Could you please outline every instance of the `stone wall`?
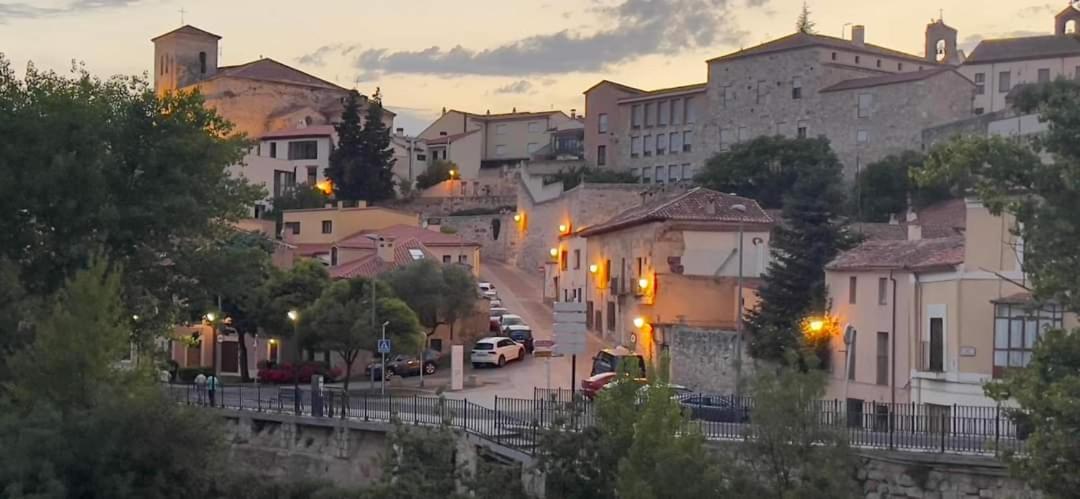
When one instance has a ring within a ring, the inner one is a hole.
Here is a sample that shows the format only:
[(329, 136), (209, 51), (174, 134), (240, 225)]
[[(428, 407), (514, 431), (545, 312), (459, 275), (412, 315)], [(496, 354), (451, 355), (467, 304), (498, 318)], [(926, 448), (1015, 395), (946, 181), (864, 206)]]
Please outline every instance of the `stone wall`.
[(452, 213), (465, 210), (488, 209), (492, 210), (509, 207), (515, 206), (516, 196), (493, 196), (460, 196), (438, 197), (420, 197), (393, 201), (385, 203), (385, 206), (404, 211), (419, 213), (425, 218), (448, 216)]
[(1023, 482), (1010, 476), (1007, 469), (1001, 462), (989, 457), (984, 457), (875, 451), (858, 452), (858, 468), (855, 474), (867, 499), (889, 499), (912, 498), (937, 499), (1038, 499), (1043, 497), (1041, 493), (1034, 491)]
[(512, 214), (501, 214), (497, 215), (449, 216), (440, 218), (441, 226), (453, 228), (459, 236), (470, 242), (474, 242), (481, 245), (480, 253), (482, 262), (491, 261), (507, 262), (511, 260), (516, 244), (512, 237), (515, 222)]
[[(736, 336), (734, 331), (702, 329), (679, 325), (658, 325), (658, 334), (654, 336), (661, 339), (669, 355), (671, 382), (699, 391), (717, 393), (734, 393), (737, 379), (736, 368)], [(754, 366), (744, 340), (742, 359), (743, 366), (742, 379), (747, 380), (753, 375)]]

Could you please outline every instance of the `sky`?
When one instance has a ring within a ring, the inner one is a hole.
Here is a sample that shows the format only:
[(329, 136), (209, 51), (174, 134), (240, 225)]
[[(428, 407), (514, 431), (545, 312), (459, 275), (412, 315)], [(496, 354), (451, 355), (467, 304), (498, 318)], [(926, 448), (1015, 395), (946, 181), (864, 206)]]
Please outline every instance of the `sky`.
[[(305, 0), (0, 0), (0, 50), (20, 74), (30, 60), (38, 68), (66, 72), (76, 60), (97, 76), (149, 73), (153, 60), (151, 38), (186, 23), (222, 36), (220, 65), (232, 65), (267, 56), (368, 95), (381, 87), (385, 105), (399, 114), (396, 125), (417, 134), (445, 108), (481, 113), (555, 109), (584, 111), (583, 91), (603, 78), (646, 89), (702, 82), (707, 78), (705, 60), (792, 33), (803, 0)], [(807, 0), (817, 32), (840, 37), (849, 23), (866, 25), (866, 42), (921, 55), (925, 25), (939, 16), (960, 32), (961, 47), (970, 51), (979, 39), (1052, 33), (1054, 15), (1069, 4), (1067, 0)]]

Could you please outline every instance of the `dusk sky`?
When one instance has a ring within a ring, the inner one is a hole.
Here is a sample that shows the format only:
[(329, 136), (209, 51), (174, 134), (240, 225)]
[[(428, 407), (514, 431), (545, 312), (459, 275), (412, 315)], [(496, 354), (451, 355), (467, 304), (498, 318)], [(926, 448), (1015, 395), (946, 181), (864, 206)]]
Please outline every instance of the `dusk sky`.
[[(29, 60), (39, 67), (67, 72), (72, 60), (84, 61), (91, 72), (99, 75), (148, 73), (153, 61), (150, 38), (180, 26), (182, 8), (185, 22), (222, 36), (221, 65), (244, 63), (264, 55), (367, 94), (381, 86), (387, 107), (399, 113), (398, 124), (411, 133), (419, 132), (444, 106), (473, 112), (558, 109), (583, 111), (583, 90), (603, 78), (647, 89), (701, 82), (706, 79), (704, 60), (791, 33), (803, 0), (310, 0), (306, 1), (260, 0), (0, 0), (0, 50), (20, 74)], [(839, 37), (846, 23), (865, 24), (867, 42), (918, 54), (922, 53), (924, 25), (943, 10), (945, 22), (960, 30), (961, 47), (969, 51), (978, 39), (1052, 33), (1054, 14), (1069, 4), (1064, 0), (908, 0), (901, 2), (854, 0), (811, 0), (809, 4), (818, 32)]]

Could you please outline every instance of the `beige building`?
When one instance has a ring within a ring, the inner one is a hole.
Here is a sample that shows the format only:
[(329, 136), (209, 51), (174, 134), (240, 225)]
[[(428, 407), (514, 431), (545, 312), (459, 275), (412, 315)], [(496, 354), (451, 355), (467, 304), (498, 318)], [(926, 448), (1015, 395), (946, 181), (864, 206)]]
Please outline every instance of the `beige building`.
[(468, 241), (457, 235), (444, 233), (411, 225), (394, 225), (382, 229), (364, 230), (336, 241), (331, 247), (331, 276), (335, 278), (371, 277), (418, 260), (432, 260), (446, 265), (455, 264), (465, 266), (478, 278), (480, 270), (480, 244)]
[(1076, 28), (1080, 18), (1080, 10), (1069, 6), (1055, 16), (1053, 35), (983, 40), (975, 48), (959, 69), (961, 73), (974, 82), (976, 86), (974, 109), (976, 114), (990, 113), (1006, 110), (1008, 106), (1007, 97), (1015, 87), (1027, 83), (1048, 82), (1058, 78), (1080, 79), (1080, 41)]
[(1029, 362), (1035, 340), (1049, 327), (1075, 326), (1075, 317), (1065, 314), (1060, 305), (1032, 303), (1031, 296), (1016, 283), (1025, 283), (1022, 266), (1024, 244), (1011, 233), (1015, 223), (1010, 216), (994, 216), (978, 202), (957, 200), (940, 205), (920, 217), (911, 217), (900, 232), (901, 239), (873, 239), (839, 256), (827, 266), (827, 281), (832, 302), (831, 313), (842, 327), (849, 324), (855, 330), (850, 347), (839, 336), (831, 340), (832, 373), (828, 396), (863, 401), (923, 403), (942, 406), (942, 412), (952, 405), (994, 405), (983, 393), (983, 384)]
[(752, 200), (699, 188), (680, 193), (662, 193), (603, 222), (568, 230), (555, 248), (553, 272), (548, 276), (559, 300), (586, 303), (588, 327), (611, 341), (651, 356), (660, 340), (651, 335), (658, 326), (675, 324), (699, 328), (734, 329), (737, 316), (737, 288), (739, 272), (739, 229), (743, 231), (742, 271), (745, 307), (753, 307), (753, 290), (766, 267), (772, 219)]
[(409, 213), (376, 206), (368, 206), (361, 200), (357, 207), (346, 207), (341, 201), (337, 205), (324, 208), (293, 210), (285, 211), (283, 215), (283, 240), (299, 248), (299, 254), (310, 256), (319, 256), (329, 262), (330, 248), (335, 241), (362, 231), (378, 230), (397, 225), (419, 226), (419, 216), (414, 213)]

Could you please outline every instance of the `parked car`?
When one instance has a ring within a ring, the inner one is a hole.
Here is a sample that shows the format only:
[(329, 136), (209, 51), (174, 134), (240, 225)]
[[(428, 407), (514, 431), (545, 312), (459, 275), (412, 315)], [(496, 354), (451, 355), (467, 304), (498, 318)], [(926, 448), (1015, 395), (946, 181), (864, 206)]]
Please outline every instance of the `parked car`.
[(489, 304), (491, 308), (502, 307), (502, 304), (501, 300), (496, 298), (497, 299), (492, 299)]
[(497, 299), (498, 295), (494, 285), (489, 282), (482, 281), (478, 283), (478, 289), (479, 293), (482, 298), (490, 300)]
[(527, 353), (532, 354), (534, 350), (534, 341), (532, 331), (530, 327), (526, 325), (512, 325), (507, 327), (506, 325), (505, 334), (516, 342), (524, 346)]
[[(421, 364), (418, 357), (398, 354), (393, 356), (392, 358), (388, 357), (386, 370), (388, 379), (396, 375), (405, 376), (412, 376), (420, 374)], [(423, 371), (424, 375), (432, 375), (436, 373), (438, 360), (442, 354), (433, 350), (429, 350), (424, 353), (425, 361), (423, 364)], [(382, 371), (381, 358), (367, 365), (364, 372), (366, 378), (374, 375), (374, 379), (378, 380), (382, 380)]]
[(504, 334), (507, 332), (509, 327), (512, 326), (527, 325), (521, 316), (514, 314), (504, 314), (501, 318), (501, 324)]
[(606, 372), (604, 373), (600, 373), (581, 380), (581, 391), (583, 396), (589, 399), (593, 399), (603, 387), (615, 379), (616, 373), (612, 372)]
[(688, 414), (693, 419), (714, 422), (737, 423), (745, 423), (750, 421), (750, 407), (744, 402), (733, 396), (693, 394), (679, 398), (679, 402), (684, 414)]
[(491, 307), (489, 314), (489, 332), (499, 334), (502, 329), (502, 317), (509, 312), (507, 309), (500, 307)]
[(525, 347), (511, 339), (506, 337), (489, 337), (478, 340), (474, 345), (470, 357), (474, 368), (478, 368), (486, 364), (501, 367), (511, 360), (520, 360), (524, 358), (525, 354)]
[(618, 347), (615, 349), (605, 349), (599, 352), (594, 356), (592, 368), (590, 375), (593, 376), (598, 374), (610, 372), (613, 373), (617, 371), (620, 362), (636, 362), (641, 376), (646, 375), (646, 367), (644, 359), (641, 355), (632, 352), (622, 347)]

